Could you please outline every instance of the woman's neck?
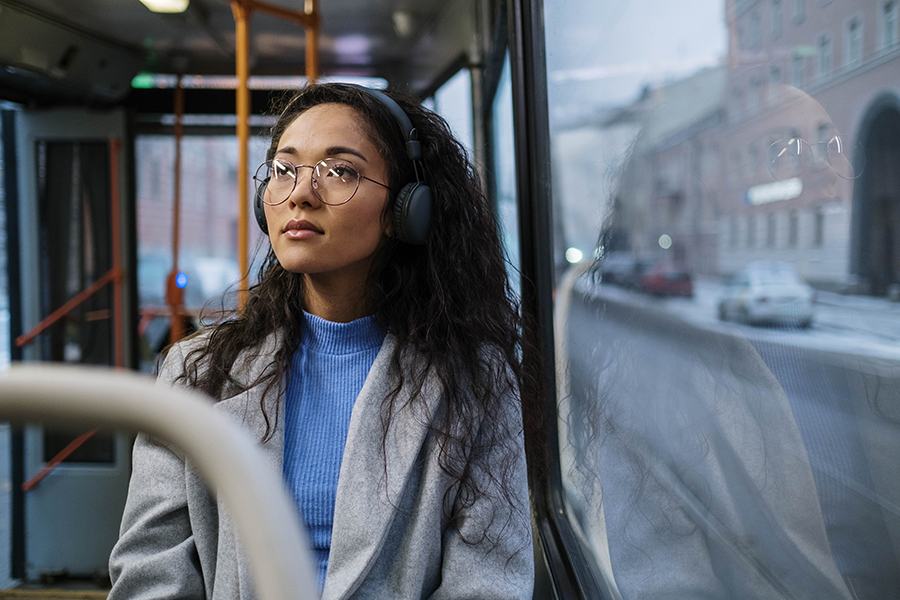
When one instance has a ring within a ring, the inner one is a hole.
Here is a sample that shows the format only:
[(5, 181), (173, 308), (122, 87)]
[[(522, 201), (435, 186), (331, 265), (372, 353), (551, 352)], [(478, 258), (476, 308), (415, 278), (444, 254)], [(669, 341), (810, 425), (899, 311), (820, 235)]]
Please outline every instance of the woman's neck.
[(351, 287), (330, 285), (313, 277), (307, 276), (304, 307), (307, 312), (328, 321), (340, 323), (347, 323), (374, 313), (371, 304), (366, 297), (364, 284)]

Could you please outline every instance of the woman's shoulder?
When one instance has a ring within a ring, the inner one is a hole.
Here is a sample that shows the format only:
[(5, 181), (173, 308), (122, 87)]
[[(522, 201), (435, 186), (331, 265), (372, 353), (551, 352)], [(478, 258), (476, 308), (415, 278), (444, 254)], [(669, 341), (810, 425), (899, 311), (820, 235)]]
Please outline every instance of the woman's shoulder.
[[(219, 331), (216, 325), (202, 329), (196, 333), (170, 346), (166, 352), (159, 371), (158, 379), (171, 382), (182, 378), (188, 370), (193, 371), (192, 376), (200, 375), (208, 367), (211, 356), (211, 347), (216, 334), (228, 334)], [(239, 379), (258, 377), (273, 361), (274, 356), (283, 342), (279, 332), (274, 332), (261, 339), (259, 343), (241, 350), (235, 359), (230, 370), (232, 377)]]

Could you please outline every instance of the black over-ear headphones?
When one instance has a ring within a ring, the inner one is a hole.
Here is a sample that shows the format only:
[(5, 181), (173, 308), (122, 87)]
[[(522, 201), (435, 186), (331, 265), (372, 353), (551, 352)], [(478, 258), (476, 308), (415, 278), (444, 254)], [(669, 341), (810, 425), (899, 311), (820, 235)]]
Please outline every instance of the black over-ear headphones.
[[(405, 185), (396, 196), (392, 216), (392, 223), (394, 235), (403, 242), (414, 245), (425, 245), (430, 221), (432, 198), (431, 189), (420, 179), (419, 168), (421, 157), (421, 146), (417, 138), (417, 133), (408, 116), (394, 100), (382, 92), (354, 84), (342, 84), (362, 91), (379, 102), (391, 112), (403, 131), (407, 156), (413, 163), (416, 181)], [(254, 199), (254, 212), (257, 223), (263, 232), (268, 233), (263, 201), (267, 181), (258, 186)]]

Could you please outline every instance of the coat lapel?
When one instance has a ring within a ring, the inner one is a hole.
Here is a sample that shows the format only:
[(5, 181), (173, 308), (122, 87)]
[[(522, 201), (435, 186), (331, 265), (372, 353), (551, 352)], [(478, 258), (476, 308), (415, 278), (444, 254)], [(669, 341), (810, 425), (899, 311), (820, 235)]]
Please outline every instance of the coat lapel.
[[(260, 409), (266, 383), (252, 387), (234, 396), (220, 401), (215, 405), (216, 409), (227, 413), (236, 419), (239, 423), (257, 442), (261, 442), (266, 432), (266, 419)], [(260, 446), (280, 475), (283, 463), (285, 403), (281, 401), (284, 382), (276, 382), (265, 397), (265, 411), (273, 430), (272, 438)], [(254, 381), (263, 373), (263, 369), (271, 368), (271, 359), (281, 345), (280, 336), (271, 333), (255, 350), (245, 351), (240, 354), (232, 369), (232, 376), (242, 381)]]
[[(381, 454), (383, 430), (383, 401), (396, 383), (389, 370), (397, 340), (388, 334), (376, 358), (353, 408), (338, 484), (330, 555), (323, 599), (341, 599), (351, 595), (368, 572), (380, 552), (401, 500), (401, 495), (427, 435), (438, 405), (439, 387), (436, 377), (429, 373), (421, 393), (426, 402), (417, 402), (405, 407), (413, 391), (408, 383), (401, 390), (396, 400), (389, 433), (384, 447), (385, 457)], [(403, 368), (408, 372), (422, 366), (404, 362)]]
[[(277, 474), (281, 476), (283, 465), (285, 403), (281, 400), (283, 396), (283, 382), (275, 382), (270, 393), (264, 396), (266, 384), (256, 385), (236, 395), (216, 403), (215, 408), (226, 413), (236, 420), (257, 442)], [(217, 580), (230, 581), (225, 587), (232, 590), (235, 585), (238, 590), (224, 594), (231, 597), (251, 599), (255, 597), (251, 568), (242, 546), (237, 543), (236, 532), (229, 517), (220, 522), (217, 566), (233, 569), (233, 573), (217, 574)], [(272, 356), (281, 344), (277, 335), (269, 336), (257, 350), (242, 352), (232, 369), (232, 375), (242, 381), (253, 381), (270, 365)], [(264, 443), (260, 443), (266, 432), (266, 421), (259, 404), (264, 399), (265, 409), (273, 429), (271, 438)], [(220, 504), (220, 515), (228, 515), (222, 511)]]

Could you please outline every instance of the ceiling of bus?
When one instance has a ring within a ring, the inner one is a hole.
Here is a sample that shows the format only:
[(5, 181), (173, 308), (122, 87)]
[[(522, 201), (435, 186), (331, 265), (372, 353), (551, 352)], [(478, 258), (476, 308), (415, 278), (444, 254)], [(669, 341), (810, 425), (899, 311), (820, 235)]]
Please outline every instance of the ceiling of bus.
[[(31, 40), (23, 39), (12, 45), (0, 43), (0, 83), (10, 87), (9, 73), (21, 67), (51, 79), (60, 77), (52, 68), (64, 60), (67, 46), (61, 45), (57, 52), (45, 60), (47, 73), (25, 59), (51, 51), (52, 41), (61, 36), (74, 36), (137, 62), (140, 69), (160, 73), (233, 74), (235, 57), (234, 21), (228, 0), (192, 0), (186, 13), (170, 15), (152, 13), (138, 0), (28, 0), (27, 5), (17, 0), (0, 0), (0, 37), (36, 29)], [(427, 88), (451, 64), (467, 53), (474, 37), (474, 0), (318, 0), (321, 21), (319, 36), (320, 74), (379, 77), (420, 90)], [(251, 22), (251, 73), (257, 75), (304, 75), (305, 66), (305, 36), (301, 26), (257, 12)], [(268, 0), (271, 4), (302, 11), (303, 0)], [(12, 14), (21, 20), (14, 32), (3, 31), (3, 20), (13, 29)], [(4, 64), (8, 70), (6, 82), (2, 80)]]

